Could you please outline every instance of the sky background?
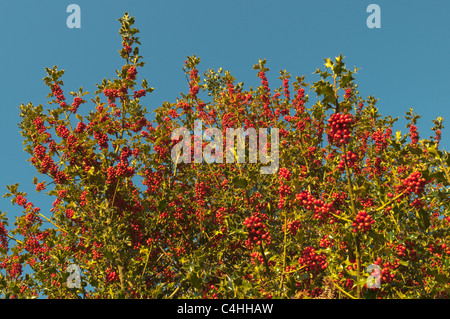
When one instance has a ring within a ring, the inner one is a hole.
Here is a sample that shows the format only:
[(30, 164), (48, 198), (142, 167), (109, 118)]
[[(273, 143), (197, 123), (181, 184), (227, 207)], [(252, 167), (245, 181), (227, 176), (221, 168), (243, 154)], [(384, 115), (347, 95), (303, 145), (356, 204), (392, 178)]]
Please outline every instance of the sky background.
[[(187, 83), (182, 68), (186, 56), (195, 54), (201, 58), (200, 71), (222, 68), (230, 71), (245, 88), (260, 85), (252, 66), (260, 59), (267, 59), (268, 79), (273, 88), (280, 86), (279, 70), (286, 69), (292, 76), (305, 75), (308, 83), (318, 80), (318, 75), (311, 74), (318, 68), (323, 68), (324, 58), (333, 58), (342, 53), (349, 68), (360, 67), (356, 80), (362, 97), (373, 95), (379, 99), (378, 106), (381, 114), (401, 118), (411, 106), (422, 117), (418, 124), (420, 136), (427, 139), (431, 134), (432, 120), (439, 116), (449, 119), (450, 55), (449, 23), (450, 1), (434, 0), (426, 1), (336, 0), (304, 1), (300, 0), (188, 1), (113, 0), (65, 1), (60, 0), (12, 1), (0, 0), (0, 28), (2, 36), (0, 43), (0, 91), (1, 95), (0, 132), (1, 141), (0, 194), (6, 193), (6, 185), (20, 183), (20, 190), (28, 192), (30, 198), (48, 217), (52, 201), (36, 194), (32, 179), (37, 173), (27, 160), (30, 156), (23, 151), (22, 140), (17, 125), (20, 121), (18, 106), (23, 103), (45, 104), (49, 90), (41, 79), (46, 76), (45, 67), (57, 66), (65, 71), (63, 92), (78, 91), (80, 86), (92, 93), (96, 90), (95, 84), (115, 76), (115, 69), (121, 68), (122, 61), (117, 52), (121, 46), (118, 20), (126, 10), (137, 19), (135, 26), (140, 29), (141, 53), (146, 63), (139, 75), (146, 78), (155, 91), (141, 101), (151, 111), (166, 101), (175, 102), (180, 92), (187, 92)], [(381, 7), (381, 29), (369, 29), (365, 23), (369, 14), (365, 11), (372, 2)], [(73, 2), (81, 7), (81, 29), (67, 28), (67, 6)], [(21, 211), (10, 203), (10, 199), (0, 198), (0, 211), (8, 211), (10, 219)], [(442, 146), (449, 149), (448, 130), (444, 128)], [(401, 121), (397, 128), (406, 133), (405, 122)], [(80, 106), (85, 110), (93, 107), (91, 103)]]

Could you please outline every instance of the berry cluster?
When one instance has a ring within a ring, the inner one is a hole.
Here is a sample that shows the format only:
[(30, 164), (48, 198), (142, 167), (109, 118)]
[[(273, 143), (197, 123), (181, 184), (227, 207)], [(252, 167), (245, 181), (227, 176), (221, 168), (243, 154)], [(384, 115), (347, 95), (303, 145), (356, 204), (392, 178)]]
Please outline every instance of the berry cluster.
[(364, 105), (361, 101), (358, 105), (358, 113), (360, 113), (361, 112)]
[(67, 180), (67, 176), (64, 172), (58, 171), (58, 166), (54, 162), (51, 156), (47, 154), (45, 148), (41, 145), (37, 145), (34, 150), (36, 157), (32, 157), (31, 160), (32, 164), (36, 166), (40, 164), (41, 173), (46, 174), (50, 171), (50, 175), (55, 179), (55, 183), (59, 184), (63, 183)]
[[(37, 214), (39, 213), (40, 209), (39, 207), (35, 207), (33, 210), (25, 215), (25, 225), (24, 229), (29, 229), (34, 225), (38, 224), (41, 225), (42, 223), (42, 221)], [(31, 208), (33, 204), (32, 203), (28, 203), (28, 206)], [(37, 237), (41, 238), (42, 233), (37, 236)]]
[(284, 209), (285, 205), (286, 197), (287, 197), (292, 194), (291, 187), (288, 185), (286, 185), (282, 183), (280, 183), (279, 190), (279, 195), (278, 208), (282, 209), (283, 207)]
[(116, 97), (118, 97), (122, 100), (125, 100), (128, 95), (128, 88), (126, 84), (122, 82), (122, 86), (120, 88), (114, 89), (105, 88), (103, 91), (104, 94), (107, 98), (108, 102), (110, 106), (114, 107), (117, 105), (112, 102), (114, 102)]
[(98, 141), (98, 145), (99, 145), (101, 149), (107, 149), (108, 147), (108, 137), (106, 134), (96, 131), (94, 133), (94, 138)]
[(74, 214), (74, 213), (73, 209), (69, 208), (70, 209), (67, 209), (65, 213), (67, 218), (70, 219), (72, 219)]
[(440, 144), (441, 138), (441, 130), (437, 129), (439, 130), (436, 130), (435, 135), (435, 140), (438, 146)]
[(75, 97), (73, 103), (72, 102), (72, 107), (71, 111), (74, 113), (76, 113), (78, 109), (78, 108), (81, 104), (85, 102), (82, 98), (78, 97)]
[(58, 135), (64, 139), (66, 139), (70, 134), (70, 133), (69, 129), (65, 126), (61, 124), (56, 129), (56, 133), (57, 131)]
[(290, 99), (289, 82), (289, 80), (290, 79), (287, 78), (283, 79), (283, 84), (284, 94), (287, 100), (289, 101)]
[(268, 81), (264, 71), (260, 71), (258, 74), (259, 78), (261, 79), (261, 83), (263, 88), (264, 94), (262, 94), (261, 99), (263, 103), (263, 110), (264, 108), (263, 116), (265, 116), (268, 118), (272, 118), (273, 114), (273, 113), (269, 105), (270, 105), (270, 97), (269, 99), (270, 93), (269, 83)]
[(425, 185), (427, 184), (427, 179), (423, 178), (421, 172), (416, 171), (416, 172), (411, 173), (406, 179), (402, 180), (401, 185), (397, 185), (396, 187), (397, 193), (401, 193), (403, 191), (407, 194), (414, 193), (418, 195), (422, 194), (424, 190)]
[(259, 264), (264, 264), (264, 260), (262, 254), (260, 252), (256, 251), (254, 252), (252, 252), (250, 256), (251, 256), (251, 263), (252, 265), (256, 265), (257, 264), (256, 260), (257, 260)]
[(345, 91), (345, 93), (344, 98), (346, 99), (350, 99), (352, 94), (352, 90), (351, 88), (347, 88)]
[(58, 84), (54, 84), (52, 90), (53, 95), (56, 97), (57, 101), (57, 103), (60, 103), (65, 100), (65, 98), (62, 90)]
[(127, 80), (134, 80), (136, 78), (137, 72), (136, 67), (132, 66), (127, 70)]
[(96, 248), (92, 248), (92, 255), (94, 260), (99, 260), (103, 258), (103, 253), (96, 249), (98, 248), (102, 248), (103, 246), (103, 244), (95, 242), (94, 241), (93, 246)]
[(109, 268), (105, 271), (106, 277), (106, 279), (105, 277), (107, 283), (112, 282), (119, 281), (119, 277), (116, 271), (112, 270), (113, 269)]
[(389, 262), (382, 262), (381, 257), (377, 257), (376, 261), (373, 263), (379, 266), (381, 270), (380, 277), (382, 283), (389, 283), (393, 281), (395, 277), (395, 274), (391, 272), (394, 271), (397, 267), (391, 263)]
[(444, 243), (441, 244), (440, 240), (438, 239), (437, 238), (436, 243), (432, 244), (429, 244), (427, 247), (429, 252), (440, 258), (444, 255), (450, 255), (450, 247), (448, 246)]
[(143, 89), (142, 89), (138, 91), (133, 91), (134, 94), (133, 97), (134, 98), (136, 99), (142, 97), (146, 95), (146, 91)]
[(210, 192), (210, 187), (204, 182), (200, 182), (196, 184), (195, 189), (195, 200), (200, 204), (198, 205), (204, 206), (205, 204), (205, 198)]
[(36, 191), (40, 192), (42, 190), (46, 189), (46, 186), (44, 182), (40, 182), (42, 183), (38, 183), (36, 186)]
[(283, 167), (284, 168), (280, 168), (278, 174), (280, 178), (280, 180), (283, 179), (287, 181), (290, 181), (292, 174), (289, 170)]
[(420, 198), (416, 198), (415, 200), (414, 198), (414, 201), (410, 203), (410, 206), (416, 208), (414, 209), (419, 209), (425, 206), (425, 204)]
[(197, 82), (198, 70), (194, 68), (194, 69), (191, 70), (190, 75), (190, 80), (189, 84), (190, 90), (190, 94), (193, 99), (196, 99), (199, 91), (199, 87), (196, 82)]
[(349, 113), (335, 113), (329, 118), (328, 122), (329, 124), (327, 134), (328, 142), (333, 145), (337, 146), (341, 146), (343, 144), (347, 144), (351, 136), (351, 131), (350, 133), (351, 126), (354, 122), (353, 116)]
[(358, 197), (358, 200), (364, 208), (369, 208), (375, 206), (374, 199), (371, 197), (367, 195), (363, 197)]
[(7, 231), (4, 224), (0, 222), (0, 247), (3, 248), (8, 249), (8, 236)]
[(209, 283), (203, 289), (203, 293), (202, 297), (205, 299), (218, 299), (219, 297), (218, 292), (217, 294), (218, 288), (218, 287), (211, 283)]
[(388, 170), (387, 166), (382, 165), (382, 160), (380, 157), (376, 157), (371, 159), (369, 158), (366, 159), (366, 166), (365, 171), (367, 171), (369, 179), (373, 179), (375, 176), (379, 176), (384, 172)]
[(106, 183), (108, 184), (112, 184), (116, 182), (116, 178), (119, 177), (131, 177), (134, 175), (135, 171), (133, 167), (127, 165), (129, 164), (124, 162), (119, 162), (116, 168), (111, 166), (107, 168), (107, 178)]
[(373, 220), (372, 216), (368, 214), (365, 210), (361, 210), (363, 211), (359, 211), (353, 223), (352, 222), (352, 227), (354, 227), (353, 232), (357, 232), (359, 231), (363, 233), (364, 233), (371, 229), (372, 225), (375, 221)]
[(142, 229), (141, 225), (139, 221), (132, 220), (131, 219), (129, 223), (130, 225), (130, 231), (133, 245), (134, 249), (139, 249), (139, 247), (143, 241), (143, 236)]
[(387, 139), (391, 136), (392, 130), (391, 128), (387, 128), (385, 132), (384, 132), (380, 129), (371, 134), (373, 135), (371, 136), (372, 140), (374, 140), (377, 153), (382, 152), (382, 150), (386, 148), (388, 144), (388, 140)]
[(296, 220), (289, 222), (288, 225), (287, 224), (289, 233), (295, 236), (296, 235), (298, 230), (301, 226), (301, 222), (298, 220)]
[(31, 236), (27, 238), (24, 243), (24, 248), (25, 250), (34, 254), (38, 254), (40, 250), (40, 244), (38, 240), (35, 236)]
[(16, 203), (19, 205), (24, 207), (25, 208), (26, 208), (27, 202), (26, 198), (21, 195), (17, 195), (16, 198)]
[(324, 222), (322, 221), (327, 221), (331, 224), (335, 222), (334, 218), (329, 218), (330, 213), (335, 213), (335, 208), (332, 202), (326, 203), (320, 199), (316, 199), (307, 191), (303, 191), (296, 195), (296, 201), (307, 210), (313, 210), (313, 217), (319, 221)]
[(87, 191), (83, 191), (81, 195), (80, 196), (80, 206), (84, 207), (86, 205), (87, 201), (86, 197), (88, 193)]
[(293, 100), (293, 104), (298, 114), (300, 114), (304, 112), (305, 94), (304, 95), (305, 90), (303, 88), (299, 88), (297, 91), (297, 95), (294, 101)]
[(260, 71), (259, 74), (258, 73), (260, 80), (261, 78), (261, 83), (263, 87), (266, 92), (270, 92), (269, 83), (266, 76), (264, 71)]
[(109, 101), (113, 101), (116, 98), (120, 96), (121, 91), (118, 89), (114, 89), (106, 88), (103, 90), (103, 94), (107, 97)]
[(337, 167), (342, 173), (345, 169), (345, 162), (346, 162), (348, 167), (351, 168), (355, 168), (357, 167), (356, 162), (358, 161), (358, 157), (357, 154), (353, 153), (352, 151), (348, 151), (347, 154), (343, 154), (341, 155), (341, 159)]
[(404, 257), (407, 256), (407, 250), (406, 246), (402, 244), (398, 244), (395, 248), (396, 251), (398, 256), (400, 257)]
[(418, 139), (417, 127), (415, 125), (411, 125), (410, 127), (411, 141), (411, 145), (415, 145), (417, 144), (419, 137)]
[(145, 126), (147, 125), (147, 121), (145, 117), (139, 117), (130, 127), (130, 128), (133, 132), (137, 132), (141, 131), (144, 127)]
[(317, 254), (314, 248), (308, 246), (304, 250), (301, 257), (298, 259), (300, 265), (306, 267), (303, 269), (307, 272), (315, 273), (315, 274), (326, 269), (328, 265), (327, 260), (326, 262), (326, 257), (325, 253)]
[(271, 241), (271, 237), (266, 229), (266, 225), (262, 223), (262, 219), (257, 216), (252, 216), (245, 219), (243, 223), (247, 227), (248, 233), (248, 238), (246, 242), (247, 247), (252, 248), (254, 244), (259, 246), (264, 242), (269, 245)]
[(1, 263), (0, 264), (0, 269), (5, 268), (3, 269), (7, 269), (8, 274), (12, 277), (10, 278), (15, 278), (19, 277), (22, 273), (23, 272), (22, 265), (19, 260), (19, 256), (14, 256), (9, 259), (7, 258)]
[(296, 267), (295, 265), (291, 265), (290, 267), (289, 265), (285, 267), (285, 271), (286, 273), (295, 272), (297, 268)]
[(43, 122), (42, 121), (41, 117), (37, 117), (33, 122), (34, 125), (35, 123), (35, 126), (39, 134), (43, 134), (44, 133), (46, 129)]
[(79, 134), (83, 133), (86, 128), (86, 124), (82, 123), (84, 122), (79, 122), (77, 125), (77, 126), (74, 131), (74, 132)]
[(122, 44), (124, 52), (125, 52), (127, 56), (128, 55), (131, 53), (132, 49), (132, 46), (131, 48), (129, 41), (128, 43), (129, 39), (127, 38), (123, 38)]
[(324, 235), (320, 240), (319, 246), (322, 248), (327, 248), (334, 245), (334, 239), (332, 239), (330, 240), (327, 235)]

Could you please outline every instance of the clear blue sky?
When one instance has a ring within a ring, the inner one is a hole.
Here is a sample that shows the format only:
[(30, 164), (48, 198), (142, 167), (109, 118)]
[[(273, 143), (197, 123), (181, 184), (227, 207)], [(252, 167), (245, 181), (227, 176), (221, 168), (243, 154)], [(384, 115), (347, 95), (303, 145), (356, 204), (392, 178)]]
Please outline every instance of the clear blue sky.
[[(186, 80), (181, 68), (186, 56), (195, 54), (203, 59), (199, 70), (222, 67), (229, 70), (246, 87), (259, 85), (252, 66), (260, 59), (268, 59), (267, 66), (272, 70), (267, 76), (273, 87), (281, 85), (278, 79), (280, 69), (285, 69), (293, 75), (306, 75), (309, 82), (318, 79), (312, 72), (323, 65), (323, 58), (334, 57), (342, 53), (349, 67), (361, 68), (356, 78), (362, 97), (373, 95), (380, 99), (378, 106), (382, 114), (401, 118), (410, 107), (423, 116), (419, 122), (421, 137), (431, 136), (432, 120), (439, 116), (449, 119), (450, 57), (449, 21), (450, 1), (372, 0), (269, 1), (259, 0), (200, 1), (100, 0), (76, 0), (4, 1), (0, 2), (0, 25), (2, 37), (0, 47), (1, 137), (0, 194), (6, 193), (5, 185), (20, 182), (21, 189), (29, 193), (32, 200), (47, 214), (51, 204), (37, 199), (32, 180), (36, 170), (25, 160), (29, 157), (22, 149), (22, 139), (16, 125), (20, 121), (18, 106), (23, 103), (45, 104), (49, 91), (41, 79), (46, 75), (44, 68), (55, 65), (66, 70), (64, 92), (75, 91), (81, 86), (91, 93), (102, 79), (115, 76), (114, 70), (121, 67), (121, 60), (117, 54), (120, 44), (118, 19), (126, 11), (136, 18), (136, 25), (141, 31), (141, 52), (147, 64), (141, 73), (156, 90), (143, 100), (150, 111), (167, 100), (173, 102), (180, 92), (186, 92)], [(70, 29), (66, 26), (67, 6), (72, 3), (81, 6), (81, 29)], [(366, 7), (373, 2), (381, 7), (381, 29), (368, 29)], [(10, 205), (9, 199), (0, 198), (0, 210), (16, 214), (18, 210)], [(442, 147), (449, 148), (448, 129), (444, 129)], [(403, 123), (399, 128), (406, 132)], [(85, 104), (81, 108), (93, 107)]]

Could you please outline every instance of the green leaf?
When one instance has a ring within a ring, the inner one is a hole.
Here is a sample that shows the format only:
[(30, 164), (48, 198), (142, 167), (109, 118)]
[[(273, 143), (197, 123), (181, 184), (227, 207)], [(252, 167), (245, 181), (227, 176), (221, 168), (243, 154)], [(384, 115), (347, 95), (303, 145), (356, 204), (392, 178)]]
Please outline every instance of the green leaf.
[(369, 236), (374, 239), (377, 243), (378, 244), (379, 244), (383, 243), (385, 239), (384, 236), (372, 230), (371, 229), (368, 233)]
[(443, 265), (448, 269), (450, 269), (450, 259), (446, 259), (443, 261)]
[(427, 150), (429, 153), (435, 155), (436, 160), (437, 159), (441, 158), (440, 157), (438, 150), (437, 150), (435, 145), (433, 145), (429, 147), (428, 146)]
[(88, 171), (87, 173), (90, 175), (94, 175), (95, 169), (94, 167), (91, 167)]
[(417, 211), (416, 216), (418, 218), (419, 226), (420, 226), (422, 230), (426, 230), (430, 225), (429, 214), (428, 216), (427, 212), (422, 208)]
[(450, 282), (450, 278), (448, 277), (444, 274), (440, 273), (436, 270), (432, 270), (431, 273), (435, 278), (438, 283), (444, 284), (446, 285)]
[(409, 262), (408, 261), (400, 260), (399, 259), (399, 263), (404, 266), (407, 267), (409, 266)]
[(430, 179), (433, 178), (442, 183), (447, 183), (447, 180), (445, 176), (445, 173), (441, 171), (430, 174), (429, 177)]
[(164, 199), (160, 201), (158, 207), (159, 211), (163, 211), (165, 209), (167, 201), (165, 200), (167, 199)]
[(392, 242), (393, 241), (395, 237), (395, 232), (393, 231), (388, 232), (386, 234), (386, 238), (390, 241), (388, 242)]
[(237, 177), (233, 178), (232, 183), (233, 184), (237, 186), (242, 188), (246, 188), (248, 184), (247, 180), (243, 178), (240, 178), (239, 176), (235, 176)]
[(406, 238), (406, 239), (414, 241), (417, 240), (418, 236), (418, 234), (408, 234)]

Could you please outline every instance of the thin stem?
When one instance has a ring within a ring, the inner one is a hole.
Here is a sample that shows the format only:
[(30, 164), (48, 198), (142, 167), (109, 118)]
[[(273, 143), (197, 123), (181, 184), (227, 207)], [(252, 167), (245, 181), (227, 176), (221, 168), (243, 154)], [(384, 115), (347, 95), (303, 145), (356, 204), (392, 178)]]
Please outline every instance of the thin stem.
[(149, 257), (152, 251), (153, 245), (151, 245), (150, 250), (147, 254), (147, 256), (145, 264), (141, 277), (143, 277), (148, 263)]
[(393, 202), (399, 198), (404, 194), (405, 190), (400, 193), (400, 194), (393, 198), (389, 201), (384, 204), (374, 211), (377, 212), (385, 208), (385, 207)]
[(73, 130), (70, 122), (69, 117), (67, 114), (66, 110), (64, 110), (64, 115), (65, 113), (66, 120), (68, 123), (70, 130), (70, 131), (73, 136)]
[(54, 223), (48, 218), (41, 213), (37, 213), (40, 214), (38, 215), (42, 217), (50, 223), (56, 227), (60, 230), (66, 233), (70, 233), (68, 231), (58, 225)]
[(7, 235), (8, 237), (13, 240), (20, 244), (22, 244), (24, 243), (20, 240), (19, 240), (8, 234)]
[(357, 299), (357, 298), (348, 293), (336, 283), (334, 281), (333, 283), (336, 288), (337, 288), (343, 293), (347, 296), (351, 298), (352, 299)]
[(124, 283), (123, 266), (121, 265), (116, 266), (118, 267), (119, 276), (121, 289), (124, 290), (125, 288)]
[(351, 223), (352, 221), (346, 218), (335, 214), (331, 212), (328, 213), (330, 214), (334, 217), (340, 219)]
[(351, 179), (350, 172), (346, 158), (346, 148), (344, 143), (342, 146), (342, 150), (344, 155), (344, 159), (345, 169), (347, 177), (347, 181), (350, 195), (351, 207), (352, 213), (355, 217), (356, 215), (356, 211), (354, 195), (353, 190), (353, 184)]
[[(355, 200), (353, 190), (353, 184), (351, 178), (350, 171), (346, 158), (346, 149), (345, 144), (342, 145), (342, 149), (344, 156), (344, 164), (347, 177), (348, 186), (350, 195), (351, 206), (352, 214), (353, 217), (356, 217), (356, 211)], [(357, 283), (358, 281), (357, 290), (357, 298), (361, 298), (361, 288), (359, 285), (361, 274), (361, 262), (360, 257), (361, 259), (360, 250), (360, 240), (358, 236), (355, 236), (355, 256), (357, 264)]]
[(442, 169), (443, 169), (446, 176), (448, 182), (450, 183), (450, 177), (447, 169), (442, 159), (439, 154), (438, 152), (438, 156), (440, 161), (442, 165)]
[(176, 293), (177, 293), (180, 288), (180, 286), (178, 286), (172, 293), (168, 298), (168, 299), (172, 299)]
[(357, 264), (357, 283), (358, 281), (357, 290), (357, 298), (361, 298), (361, 288), (359, 284), (360, 283), (361, 273), (361, 261), (360, 244), (360, 240), (358, 236), (356, 234), (355, 239), (355, 245), (356, 247), (355, 256)]
[(283, 273), (281, 274), (280, 285), (279, 289), (281, 290), (283, 286), (284, 278), (284, 274), (286, 267), (286, 255), (287, 231), (287, 213), (285, 209), (284, 211), (284, 231), (283, 256)]
[(263, 259), (266, 269), (266, 270), (270, 277), (271, 273), (267, 259), (265, 255), (264, 249), (262, 243), (262, 241), (259, 246), (260, 248)]

